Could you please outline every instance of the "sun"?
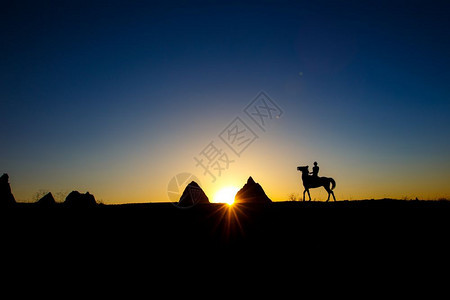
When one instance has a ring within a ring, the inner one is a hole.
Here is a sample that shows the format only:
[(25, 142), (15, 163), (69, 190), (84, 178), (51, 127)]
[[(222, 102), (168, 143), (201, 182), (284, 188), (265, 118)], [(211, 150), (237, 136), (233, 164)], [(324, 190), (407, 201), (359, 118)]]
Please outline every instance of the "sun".
[(214, 196), (214, 203), (226, 203), (231, 206), (234, 202), (235, 196), (236, 194), (239, 190), (239, 188), (231, 186), (227, 187), (225, 187), (216, 192)]

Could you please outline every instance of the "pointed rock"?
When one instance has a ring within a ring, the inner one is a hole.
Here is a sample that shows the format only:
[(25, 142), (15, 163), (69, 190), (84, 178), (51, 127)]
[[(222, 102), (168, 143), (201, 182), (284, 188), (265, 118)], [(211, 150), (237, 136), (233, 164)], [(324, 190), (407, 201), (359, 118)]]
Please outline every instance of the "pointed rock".
[(64, 204), (71, 207), (81, 208), (84, 207), (92, 207), (97, 205), (96, 201), (94, 196), (88, 192), (84, 194), (82, 194), (77, 191), (72, 191), (66, 198)]
[(235, 197), (235, 203), (268, 203), (272, 202), (265, 193), (263, 189), (260, 184), (256, 183), (251, 176), (248, 179), (247, 183), (238, 191)]
[(56, 204), (56, 202), (51, 192), (49, 192), (40, 199), (37, 202), (38, 205), (43, 206), (52, 206)]
[(16, 204), (15, 198), (14, 197), (11, 191), (11, 188), (9, 182), (9, 178), (8, 174), (4, 173), (0, 178), (0, 206), (11, 206), (15, 204)]
[(182, 207), (190, 207), (200, 203), (210, 203), (209, 199), (199, 185), (194, 181), (192, 181), (192, 182), (188, 184), (183, 192), (183, 193), (179, 200), (178, 205)]

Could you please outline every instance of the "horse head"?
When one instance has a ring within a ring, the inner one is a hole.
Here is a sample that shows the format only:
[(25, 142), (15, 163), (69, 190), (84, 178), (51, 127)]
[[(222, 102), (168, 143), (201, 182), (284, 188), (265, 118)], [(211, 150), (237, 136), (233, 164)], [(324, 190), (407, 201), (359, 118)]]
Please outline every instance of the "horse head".
[(305, 173), (305, 171), (308, 175), (309, 171), (309, 166), (301, 166), (297, 167), (297, 170), (303, 172), (301, 173)]

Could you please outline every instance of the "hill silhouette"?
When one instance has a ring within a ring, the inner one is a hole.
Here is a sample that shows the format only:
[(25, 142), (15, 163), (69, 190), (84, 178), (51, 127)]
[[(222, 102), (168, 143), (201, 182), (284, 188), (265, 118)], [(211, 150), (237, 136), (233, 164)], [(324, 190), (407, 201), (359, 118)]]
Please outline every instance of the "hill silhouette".
[(272, 202), (266, 194), (260, 184), (255, 182), (251, 176), (250, 176), (247, 181), (247, 182), (237, 193), (235, 197), (235, 203), (268, 203)]
[(56, 203), (56, 202), (51, 192), (49, 192), (40, 199), (37, 202), (38, 205), (42, 206), (46, 206), (46, 207), (55, 205)]
[(97, 205), (96, 201), (94, 196), (88, 192), (84, 193), (86, 194), (81, 194), (80, 192), (76, 191), (71, 191), (73, 192), (69, 193), (64, 202), (64, 205), (67, 206), (76, 208), (80, 208), (93, 207)]
[(204, 192), (200, 186), (194, 181), (193, 181), (187, 185), (180, 198), (178, 204), (178, 206), (185, 207), (189, 207), (193, 206), (197, 204), (201, 204), (210, 203), (209, 199)]

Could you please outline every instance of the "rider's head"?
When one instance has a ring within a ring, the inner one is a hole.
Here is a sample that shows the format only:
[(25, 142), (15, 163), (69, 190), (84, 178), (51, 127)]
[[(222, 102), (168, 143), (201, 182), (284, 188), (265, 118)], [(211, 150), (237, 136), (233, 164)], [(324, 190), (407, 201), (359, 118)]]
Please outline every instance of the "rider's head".
[(317, 166), (317, 162), (314, 162), (314, 166)]

